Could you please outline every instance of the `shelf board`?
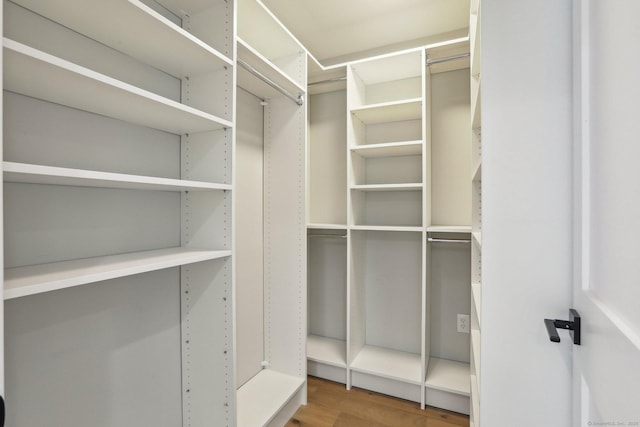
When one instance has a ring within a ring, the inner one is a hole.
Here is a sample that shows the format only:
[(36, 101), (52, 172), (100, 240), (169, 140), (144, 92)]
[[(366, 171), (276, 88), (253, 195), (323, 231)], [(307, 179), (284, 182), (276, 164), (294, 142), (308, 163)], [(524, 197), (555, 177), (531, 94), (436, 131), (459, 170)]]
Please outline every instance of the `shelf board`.
[(476, 9), (476, 13), (471, 15), (470, 20), (470, 34), (471, 54), (470, 69), (472, 77), (476, 78), (480, 75), (481, 69), (481, 30), (479, 9)]
[(472, 175), (472, 182), (481, 181), (481, 177), (482, 165), (481, 161), (479, 160), (475, 166)]
[(432, 225), (426, 227), (426, 232), (449, 233), (471, 233), (471, 226), (467, 225)]
[(3, 176), (4, 182), (9, 182), (54, 185), (90, 187), (142, 190), (176, 191), (223, 190), (231, 190), (232, 185), (143, 176), (93, 171), (9, 162), (3, 162)]
[(472, 289), (472, 297), (475, 307), (478, 318), (478, 323), (480, 326), (481, 312), (481, 284), (479, 283), (472, 283), (471, 287)]
[(474, 92), (474, 99), (472, 99), (471, 108), (472, 108), (471, 113), (471, 125), (472, 129), (477, 129), (481, 127), (481, 86), (479, 82), (477, 88), (478, 90)]
[[(278, 66), (274, 64), (246, 42), (238, 37), (237, 43), (238, 53), (237, 51), (238, 59), (244, 62), (256, 71), (269, 79), (274, 83), (294, 95), (303, 94), (307, 91), (281, 70)], [(254, 76), (247, 70), (239, 64), (238, 69), (238, 85), (248, 91), (266, 99), (276, 96), (281, 96), (281, 93), (263, 81)]]
[[(65, 0), (65, 7), (61, 7), (57, 2), (16, 0), (15, 3), (21, 4), (37, 13), (76, 31), (178, 78), (203, 74), (228, 66), (233, 66), (233, 61), (229, 58), (138, 0), (120, 1), (109, 1)], [(92, 13), (84, 13), (89, 8)]]
[(232, 256), (230, 250), (193, 250), (179, 247), (172, 248), (146, 251), (81, 259), (5, 269), (4, 299), (10, 299), (117, 278), (204, 261)]
[(385, 378), (418, 385), (422, 385), (420, 379), (422, 370), (421, 367), (421, 356), (418, 354), (409, 353), (380, 347), (365, 345), (357, 355), (351, 364), (352, 370)]
[(471, 331), (471, 350), (473, 353), (474, 364), (473, 369), (473, 373), (476, 377), (479, 382), (480, 376), (480, 353), (481, 355), (480, 347), (480, 343), (481, 331), (473, 329)]
[(4, 88), (13, 92), (78, 109), (177, 134), (193, 133), (232, 127), (231, 122), (101, 74), (6, 38), (4, 38)]
[(311, 223), (307, 224), (307, 229), (318, 229), (337, 230), (345, 230), (348, 228), (346, 224), (326, 224), (314, 223)]
[(358, 146), (351, 148), (351, 152), (359, 155), (365, 158), (392, 157), (405, 156), (421, 155), (423, 145), (422, 141), (417, 141), (395, 142), (391, 143), (371, 144)]
[(457, 362), (449, 360), (431, 357), (429, 361), (425, 383), (426, 387), (439, 390), (466, 396), (470, 396), (470, 365), (466, 363)]
[(307, 338), (307, 359), (313, 361), (341, 368), (346, 368), (346, 341), (313, 335), (309, 335)]
[(422, 98), (414, 98), (406, 100), (368, 105), (352, 109), (351, 113), (366, 124), (371, 124), (400, 121), (409, 120), (420, 119), (422, 115)]
[(483, 247), (482, 246), (482, 235), (481, 231), (473, 231), (472, 234), (473, 239), (476, 243), (479, 248)]
[(423, 185), (420, 183), (404, 183), (402, 184), (378, 184), (356, 185), (350, 186), (351, 190), (367, 192), (397, 191), (420, 191), (423, 189)]
[(305, 379), (277, 372), (269, 369), (266, 369), (261, 371), (237, 390), (237, 427), (247, 427), (266, 426), (289, 401), (305, 383)]
[(479, 391), (479, 385), (475, 376), (476, 375), (471, 375), (470, 381), (471, 383), (471, 391), (472, 389), (471, 398), (471, 408), (472, 412), (470, 418), (471, 422), (475, 423), (479, 422), (479, 402), (480, 398)]
[(349, 227), (351, 230), (360, 231), (384, 231), (399, 232), (397, 231), (404, 232), (422, 232), (424, 229), (424, 227), (418, 226), (386, 226), (364, 225), (354, 225)]

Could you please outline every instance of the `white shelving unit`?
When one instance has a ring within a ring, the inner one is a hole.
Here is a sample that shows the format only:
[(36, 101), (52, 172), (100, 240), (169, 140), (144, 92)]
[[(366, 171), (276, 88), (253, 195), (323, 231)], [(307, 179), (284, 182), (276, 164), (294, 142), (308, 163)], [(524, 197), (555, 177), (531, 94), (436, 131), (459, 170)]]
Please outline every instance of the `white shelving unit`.
[(481, 333), (482, 311), (482, 172), (481, 123), (481, 29), (481, 0), (472, 0), (470, 13), (471, 76), (470, 80), (471, 102), (471, 140), (472, 164), (471, 175), (472, 207), (471, 284), (472, 295), (471, 312), (471, 386), (471, 402), (470, 425), (480, 427), (480, 417), (479, 410), (481, 397), (479, 393), (481, 377)]
[(238, 134), (237, 145), (237, 225), (245, 229), (236, 236), (237, 275), (236, 286), (236, 322), (238, 426), (283, 426), (302, 403), (306, 403), (306, 385), (307, 291), (305, 286), (307, 265), (305, 168), (307, 111), (303, 103), (306, 93), (306, 52), (260, 2), (253, 0), (240, 0), (238, 4), (238, 54), (237, 83), (239, 93), (237, 107)]
[[(310, 192), (308, 224), (309, 242), (309, 302), (310, 312), (308, 362), (310, 374), (368, 389), (460, 412), (469, 413), (470, 335), (455, 332), (456, 313), (469, 314), (471, 295), (469, 280), (471, 225), (471, 196), (468, 186), (468, 172), (471, 168), (468, 135), (463, 129), (470, 116), (463, 100), (470, 102), (468, 87), (469, 60), (429, 69), (426, 58), (454, 55), (469, 49), (465, 42), (412, 50), (346, 64), (346, 90), (331, 83), (325, 92), (316, 86), (311, 97), (308, 173)], [(452, 121), (446, 118), (448, 109), (461, 111)], [(313, 310), (326, 315), (311, 316)]]
[(19, 426), (52, 424), (69, 425), (235, 425), (233, 343), (232, 196), (234, 78), (235, 2), (161, 0), (152, 7), (139, 1), (68, 1), (63, 8), (55, 1), (3, 1), (3, 157), (4, 277), (3, 282), (5, 347), (4, 380), (9, 424)]

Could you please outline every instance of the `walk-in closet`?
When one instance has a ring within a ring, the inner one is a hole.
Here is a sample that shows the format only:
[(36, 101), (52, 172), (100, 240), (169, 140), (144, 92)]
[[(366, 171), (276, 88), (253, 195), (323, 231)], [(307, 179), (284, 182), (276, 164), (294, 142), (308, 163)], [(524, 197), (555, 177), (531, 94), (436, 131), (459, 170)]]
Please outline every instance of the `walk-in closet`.
[(630, 53), (640, 40), (637, 28), (640, 7), (631, 1), (545, 0), (524, 3), (505, 0), (325, 0), (1, 0), (2, 53), (0, 233), (0, 427), (244, 427), (441, 425), (470, 427), (636, 425), (640, 353), (635, 284), (640, 257), (629, 236), (638, 207), (634, 107), (640, 61)]

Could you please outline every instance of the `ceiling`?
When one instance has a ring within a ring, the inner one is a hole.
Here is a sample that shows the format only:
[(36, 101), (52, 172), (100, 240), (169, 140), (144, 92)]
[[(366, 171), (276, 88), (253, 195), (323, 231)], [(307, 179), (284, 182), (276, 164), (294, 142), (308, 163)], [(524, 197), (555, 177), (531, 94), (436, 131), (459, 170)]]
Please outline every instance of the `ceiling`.
[(388, 52), (420, 46), (468, 35), (469, 13), (469, 0), (262, 0), (265, 6), (275, 15), (323, 66), (329, 66)]

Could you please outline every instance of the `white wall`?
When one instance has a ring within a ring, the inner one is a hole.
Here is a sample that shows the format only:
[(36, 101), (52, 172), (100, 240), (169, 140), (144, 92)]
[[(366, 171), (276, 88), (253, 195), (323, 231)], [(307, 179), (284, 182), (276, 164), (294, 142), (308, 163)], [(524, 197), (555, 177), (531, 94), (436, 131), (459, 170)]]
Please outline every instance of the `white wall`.
[(482, 342), (480, 415), (482, 426), (563, 427), (571, 425), (571, 343), (567, 338), (557, 345), (549, 341), (542, 318), (565, 318), (571, 305), (572, 133), (572, 3), (567, 0), (545, 0), (530, 2), (507, 0), (491, 0), (482, 3), (482, 50), (483, 246)]

